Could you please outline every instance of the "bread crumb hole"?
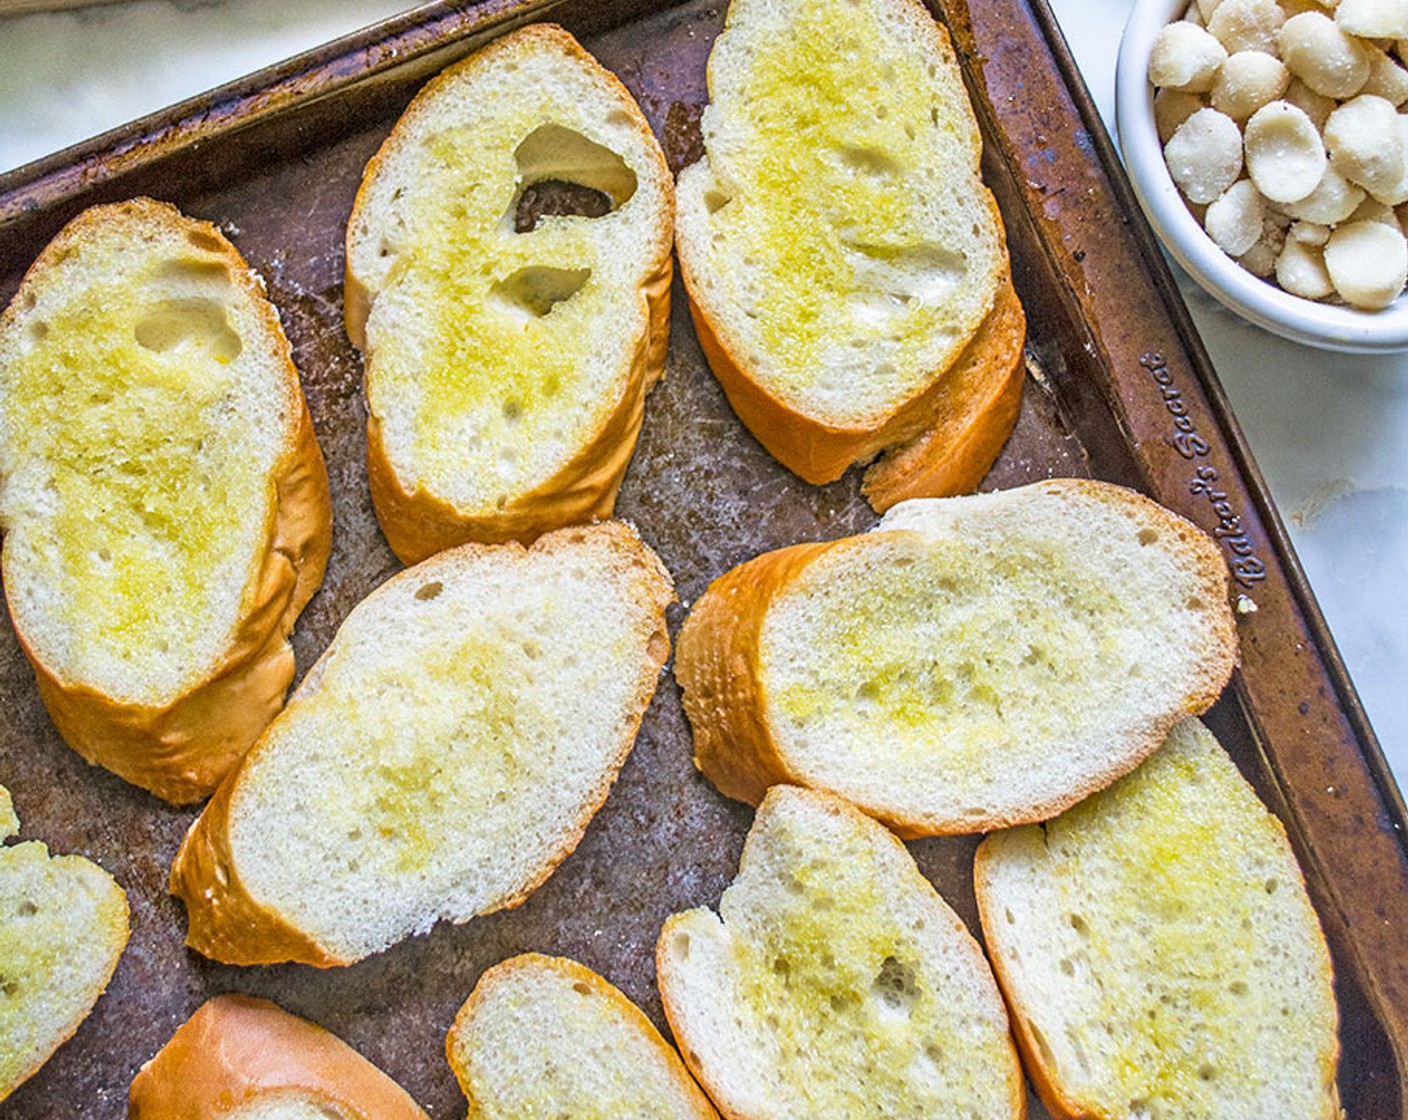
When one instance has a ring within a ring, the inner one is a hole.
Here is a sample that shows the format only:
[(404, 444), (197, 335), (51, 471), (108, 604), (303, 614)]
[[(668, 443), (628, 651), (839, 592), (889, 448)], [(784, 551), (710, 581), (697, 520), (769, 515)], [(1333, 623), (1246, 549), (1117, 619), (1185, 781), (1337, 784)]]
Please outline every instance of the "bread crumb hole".
[(219, 362), (227, 363), (241, 354), (243, 343), (239, 336), (228, 324), (225, 307), (217, 301), (206, 299), (164, 300), (137, 323), (134, 329), (134, 338), (141, 347), (154, 353), (165, 354), (180, 349), (204, 351)]
[(1015, 917), (1013, 913), (1010, 909), (1005, 909), (1004, 912), (1005, 921), (1010, 925), (1015, 925)]
[(882, 963), (881, 968), (872, 985), (872, 993), (880, 999), (882, 1003), (892, 1010), (908, 1014), (918, 996), (918, 989), (913, 968), (893, 956), (887, 956)]
[(672, 947), (677, 956), (683, 961), (689, 959), (691, 944), (691, 940), (689, 934), (685, 933), (676, 933), (672, 939)]
[(1205, 609), (1205, 603), (1200, 597), (1194, 596), (1190, 596), (1186, 602), (1188, 610), (1199, 611)]
[(1147, 546), (1155, 543), (1159, 540), (1159, 535), (1157, 531), (1149, 528), (1139, 530), (1137, 537), (1138, 543), (1142, 546)]
[(1216, 1068), (1210, 1064), (1203, 1064), (1198, 1071), (1199, 1078), (1204, 1081), (1211, 1081), (1215, 1079), (1216, 1075)]
[(186, 236), (189, 244), (200, 251), (214, 253), (222, 253), (224, 248), (221, 239), (212, 234), (199, 230), (193, 230), (188, 232)]
[(505, 420), (510, 423), (515, 423), (522, 417), (523, 411), (523, 406), (522, 402), (516, 399), (509, 399), (504, 402), (502, 408), (502, 413)]
[(1274, 879), (1267, 879), (1264, 885), (1265, 892), (1268, 894), (1274, 893), (1277, 889), (1279, 885), (1278, 881)]
[(581, 995), (590, 997), (594, 994), (589, 984), (583, 981), (578, 981), (573, 984), (573, 990)]
[(731, 201), (731, 197), (719, 191), (709, 190), (702, 195), (707, 214), (712, 215), (716, 214)]
[(43, 342), (48, 336), (50, 332), (49, 325), (43, 319), (30, 324), (28, 331), (29, 337), (32, 343), (36, 345)]
[(438, 597), (441, 593), (443, 589), (443, 584), (437, 580), (423, 585), (415, 592), (414, 598), (419, 601), (431, 601)]
[(17, 906), (16, 913), (18, 917), (30, 917), (38, 914), (38, 907), (32, 900), (24, 900)]
[(1229, 984), (1228, 991), (1235, 995), (1245, 995), (1248, 991), (1248, 986), (1244, 981), (1236, 980)]
[(509, 209), (515, 231), (522, 233), (531, 231), (543, 216), (599, 218), (623, 206), (637, 190), (637, 176), (619, 154), (576, 131), (557, 124), (544, 124), (528, 135), (514, 151), (520, 188)]
[(1059, 962), (1059, 968), (1062, 974), (1066, 976), (1073, 976), (1075, 971), (1073, 963), (1069, 958), (1062, 958)]
[(591, 269), (561, 269), (548, 266), (529, 266), (518, 270), (493, 286), (491, 296), (501, 307), (539, 318), (547, 316), (560, 304), (575, 296), (591, 277)]
[(1087, 924), (1081, 915), (1072, 913), (1069, 917), (1069, 923), (1076, 932), (1083, 936), (1089, 936), (1089, 929)]

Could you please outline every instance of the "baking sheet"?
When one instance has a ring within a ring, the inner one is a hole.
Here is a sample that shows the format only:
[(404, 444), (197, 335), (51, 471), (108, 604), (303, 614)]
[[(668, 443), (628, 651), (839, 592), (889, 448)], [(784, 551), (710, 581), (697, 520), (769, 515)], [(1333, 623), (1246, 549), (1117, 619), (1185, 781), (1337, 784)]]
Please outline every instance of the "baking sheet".
[[(1408, 898), (1402, 806), (1238, 431), (1046, 9), (1011, 0), (938, 0), (965, 63), (986, 135), (985, 172), (1006, 214), (1017, 288), (1029, 310), (1029, 377), (1017, 432), (983, 487), (1004, 487), (1055, 475), (1090, 474), (1139, 487), (1220, 536), (1241, 593), (1258, 607), (1240, 618), (1244, 667), (1208, 721), (1291, 833), (1335, 954), (1345, 1051), (1340, 1087), (1350, 1118), (1401, 1116), (1408, 995)], [(194, 811), (174, 809), (80, 760), (52, 731), (8, 622), (0, 626), (0, 781), (13, 789), (25, 836), (95, 857), (123, 883), (133, 907), (133, 937), (108, 993), (75, 1038), (0, 1109), (6, 1118), (123, 1117), (130, 1076), (206, 997), (230, 990), (265, 996), (332, 1029), (397, 1078), (435, 1118), (463, 1116), (464, 1104), (443, 1057), (443, 1034), (482, 970), (526, 949), (571, 956), (605, 974), (664, 1027), (653, 975), (654, 938), (669, 913), (716, 900), (733, 875), (752, 810), (721, 798), (690, 766), (690, 739), (673, 680), (665, 675), (619, 782), (575, 853), (521, 909), (437, 930), (346, 970), (216, 965), (183, 949), (184, 912), (164, 891), (167, 868)], [(530, 17), (563, 21), (636, 94), (676, 170), (698, 156), (705, 59), (725, 5), (490, 0), (467, 8), (437, 3), (0, 179), (0, 298), (8, 299), (29, 259), (83, 205), (146, 192), (220, 224), (266, 281), (289, 334), (329, 470), (335, 509), (334, 549), (326, 581), (294, 633), (300, 671), (311, 664), (353, 605), (398, 567), (377, 530), (366, 486), (360, 361), (341, 329), (342, 230), (364, 164), (425, 76), (486, 38)], [(719, 573), (764, 549), (864, 530), (877, 520), (859, 495), (857, 471), (827, 487), (808, 487), (773, 462), (734, 418), (703, 362), (677, 285), (667, 377), (649, 399), (641, 442), (617, 505), (665, 559), (686, 605)], [(919, 864), (975, 931), (970, 869), (975, 838), (914, 842)]]

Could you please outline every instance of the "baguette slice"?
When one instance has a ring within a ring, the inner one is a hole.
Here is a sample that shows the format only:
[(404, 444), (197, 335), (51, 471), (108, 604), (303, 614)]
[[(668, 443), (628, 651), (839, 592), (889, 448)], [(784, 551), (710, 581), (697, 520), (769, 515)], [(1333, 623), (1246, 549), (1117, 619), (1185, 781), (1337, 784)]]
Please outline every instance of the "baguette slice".
[(733, 0), (707, 66), (710, 101), (701, 122), (706, 157), (679, 174), (675, 237), (692, 316), (705, 355), (739, 418), (773, 456), (808, 482), (822, 483), (927, 427), (940, 381), (971, 341), (994, 306), (1008, 268), (1000, 213), (979, 176), (980, 134), (948, 35), (917, 0)]
[[(630, 93), (563, 29), (543, 23), (509, 34), (441, 74), (420, 93), (367, 168), (347, 229), (346, 323), (349, 335), (364, 354), (368, 405), (368, 466), (375, 509), (392, 548), (408, 564), (466, 540), (530, 542), (549, 528), (610, 516), (641, 426), (645, 396), (663, 372), (669, 324), (673, 185), (660, 148)], [(549, 210), (532, 229), (523, 229), (525, 195), (554, 189), (543, 184), (571, 184), (606, 213), (594, 218)]]
[(1024, 365), (1025, 315), (1009, 278), (998, 292), (997, 303), (953, 367), (943, 376), (933, 401), (927, 429), (903, 444), (889, 449), (864, 473), (862, 490), (873, 508), (882, 513), (901, 501), (915, 498), (956, 496), (974, 491), (996, 460), (1017, 422), (1025, 379)]
[[(128, 907), (124, 892), (105, 870), (84, 857), (74, 855), (51, 857), (44, 843), (33, 841), (0, 847), (0, 1102), (35, 1073), (64, 1042), (72, 1037), (107, 987), (129, 938)], [(20, 829), (9, 792), (0, 785), (0, 842), (14, 836)]]
[(1065, 479), (982, 495), (901, 503), (870, 534), (769, 552), (717, 578), (695, 605), (680, 633), (675, 670), (694, 735), (696, 764), (725, 795), (756, 803), (772, 783), (788, 782), (836, 792), (907, 837), (977, 831), (1048, 818), (1127, 772), (1158, 747), (1174, 722), (1210, 707), (1228, 680), (1236, 658), (1236, 635), (1227, 599), (1227, 568), (1215, 544), (1192, 525), (1135, 492), (1096, 481)]
[(718, 1120), (718, 1115), (676, 1054), (637, 1006), (602, 977), (573, 960), (524, 953), (487, 970), (458, 1014), (446, 1042), (447, 1057), (469, 1102), (469, 1120), (556, 1120), (560, 1117), (609, 1117), (615, 1120)]
[(985, 939), (1009, 1005), (1028, 1073), (1055, 1118), (1245, 1120), (1274, 1116), (1338, 1120), (1336, 1008), (1328, 950), (1283, 828), (1261, 803), (1209, 731), (1192, 718), (1175, 726), (1163, 748), (1131, 775), (1044, 825), (993, 834), (977, 850), (975, 884)]
[(531, 547), (464, 545), (395, 576), (354, 609), (282, 714), (194, 822), (171, 869), (171, 889), (188, 906), (188, 945), (214, 959), (241, 965), (291, 960), (324, 967), (351, 963), (444, 920), (455, 922), (522, 903), (575, 847), (627, 757), (669, 651), (664, 609), (673, 597), (669, 576), (653, 552), (622, 522), (556, 530)]
[(72, 221), (40, 255), (0, 320), (0, 526), (4, 527), (3, 578), (14, 628), (34, 667), (41, 695), (60, 734), (81, 756), (174, 803), (206, 797), (280, 709), (295, 668), (287, 634), (322, 578), (330, 547), (331, 514), (326, 473), (286, 338), (261, 283), (214, 225), (186, 218), (169, 205), (140, 199), (88, 210)]
[(221, 995), (207, 1001), (178, 1029), (164, 1047), (141, 1068), (130, 1087), (128, 1120), (428, 1120), (404, 1089), (350, 1046), (323, 1028), (288, 1013), (269, 1001), (240, 995)]
[(1001, 997), (981, 950), (893, 834), (838, 799), (825, 794), (779, 785), (764, 798), (746, 842), (738, 875), (720, 900), (719, 915), (701, 907), (668, 919), (657, 944), (657, 969), (665, 1010), (686, 1062), (729, 1120), (809, 1116), (842, 1117), (1022, 1118), (1026, 1095)]

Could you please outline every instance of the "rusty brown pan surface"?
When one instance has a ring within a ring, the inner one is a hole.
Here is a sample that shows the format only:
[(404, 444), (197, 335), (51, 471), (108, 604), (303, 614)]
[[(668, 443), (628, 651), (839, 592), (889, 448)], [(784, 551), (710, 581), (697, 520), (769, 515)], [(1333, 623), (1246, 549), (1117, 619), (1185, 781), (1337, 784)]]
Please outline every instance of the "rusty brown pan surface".
[[(1243, 667), (1208, 721), (1290, 832), (1335, 955), (1344, 1049), (1340, 1090), (1351, 1120), (1403, 1116), (1408, 1052), (1408, 868), (1403, 806), (1232, 415), (1052, 20), (1040, 0), (934, 0), (960, 51), (986, 135), (985, 173), (1005, 212), (1018, 290), (1030, 317), (1029, 379), (1017, 431), (984, 486), (1003, 487), (1054, 475), (1093, 475), (1140, 488), (1219, 536), (1234, 573), (1234, 587), (1259, 608), (1240, 617)], [(184, 912), (165, 892), (166, 870), (194, 811), (174, 809), (79, 759), (53, 732), (8, 622), (0, 623), (0, 783), (12, 787), (26, 836), (97, 859), (123, 883), (133, 907), (133, 938), (107, 994), (74, 1039), (0, 1109), (15, 1120), (124, 1117), (130, 1077), (206, 997), (231, 990), (266, 996), (336, 1032), (399, 1080), (436, 1119), (463, 1116), (464, 1104), (443, 1057), (443, 1038), (456, 1010), (486, 967), (524, 949), (569, 955), (607, 975), (663, 1027), (651, 953), (668, 914), (716, 899), (732, 877), (752, 810), (720, 797), (690, 766), (690, 739), (673, 680), (665, 676), (620, 780), (577, 851), (521, 909), (434, 931), (351, 968), (322, 972), (297, 965), (244, 969), (213, 964), (183, 948)], [(334, 551), (326, 582), (294, 634), (300, 669), (307, 669), (352, 607), (398, 567), (374, 523), (365, 474), (360, 361), (341, 329), (342, 230), (364, 165), (425, 76), (519, 21), (550, 17), (567, 25), (636, 94), (676, 170), (696, 158), (707, 51), (723, 20), (723, 2), (647, 3), (640, 0), (488, 0), (472, 5), (433, 4), (0, 178), (0, 300), (8, 300), (30, 260), (63, 223), (88, 204), (146, 193), (220, 224), (266, 281), (288, 330), (330, 474), (335, 507)], [(617, 506), (664, 558), (688, 604), (723, 570), (767, 548), (865, 530), (877, 520), (859, 495), (856, 471), (829, 487), (808, 487), (773, 462), (736, 421), (705, 366), (677, 289), (667, 378), (649, 399), (643, 436)], [(970, 838), (912, 843), (921, 866), (974, 930)]]

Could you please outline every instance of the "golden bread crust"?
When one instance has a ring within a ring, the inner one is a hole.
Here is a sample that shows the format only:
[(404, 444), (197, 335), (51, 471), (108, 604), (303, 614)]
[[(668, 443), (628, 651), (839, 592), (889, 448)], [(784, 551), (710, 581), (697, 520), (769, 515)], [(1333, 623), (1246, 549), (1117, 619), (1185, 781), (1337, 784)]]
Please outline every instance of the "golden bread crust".
[(417, 117), (442, 88), (454, 82), (462, 72), (483, 64), (497, 53), (538, 49), (568, 54), (612, 90), (655, 163), (650, 175), (663, 185), (665, 220), (637, 295), (645, 311), (645, 330), (637, 337), (615, 401), (598, 429), (551, 477), (492, 512), (468, 512), (429, 489), (399, 475), (386, 451), (380, 418), (368, 408), (367, 467), (375, 512), (391, 547), (403, 564), (414, 564), (442, 550), (465, 542), (500, 543), (514, 539), (527, 545), (554, 528), (609, 518), (640, 433), (646, 396), (664, 374), (670, 319), (670, 295), (673, 272), (671, 219), (674, 211), (673, 180), (649, 125), (629, 91), (567, 32), (554, 24), (534, 24), (503, 37), (442, 72), (419, 93), (368, 164), (348, 222), (344, 307), (347, 335), (365, 356), (368, 380), (374, 375), (375, 356), (366, 354), (365, 326), (376, 295), (354, 271), (351, 246), (359, 212), (368, 204), (369, 185), (414, 128)]
[(130, 1120), (220, 1120), (234, 1107), (271, 1093), (290, 1093), (317, 1103), (340, 1105), (360, 1120), (428, 1120), (425, 1113), (396, 1082), (336, 1036), (314, 1024), (287, 1013), (269, 1001), (240, 995), (222, 995), (205, 1002), (140, 1071), (130, 1086)]
[(331, 504), (326, 469), (286, 336), (261, 283), (215, 225), (186, 217), (167, 204), (137, 199), (86, 211), (60, 233), (35, 262), (25, 280), (58, 262), (94, 223), (110, 220), (173, 225), (218, 244), (233, 279), (258, 315), (267, 338), (277, 340), (289, 404), (296, 417), (294, 434), (268, 479), (272, 497), (266, 543), (244, 589), (239, 616), (222, 657), (199, 682), (161, 705), (142, 705), (112, 697), (79, 680), (69, 680), (38, 658), (13, 607), (10, 614), (18, 639), (34, 669), (40, 694), (60, 735), (80, 756), (177, 805), (205, 799), (280, 710), (294, 671), (294, 657), (287, 639), (301, 610), (321, 584), (331, 547)]
[(953, 367), (943, 375), (931, 404), (934, 411), (925, 430), (903, 445), (890, 448), (863, 475), (862, 490), (872, 507), (881, 514), (900, 501), (916, 498), (953, 496), (973, 491), (989, 471), (1014, 428), (1020, 408), (1025, 375), (1022, 362), (1026, 327), (1025, 313), (1008, 276), (1000, 286), (995, 306)]
[(475, 1096), (468, 1072), (458, 1061), (454, 1043), (455, 1036), (467, 1027), (490, 988), (519, 971), (548, 971), (558, 973), (578, 985), (586, 985), (596, 997), (608, 1003), (632, 1023), (639, 1033), (670, 1069), (690, 1099), (691, 1112), (700, 1120), (718, 1120), (719, 1114), (689, 1072), (677, 1051), (668, 1043), (641, 1010), (618, 989), (599, 974), (574, 960), (535, 953), (524, 953), (501, 962), (483, 973), (469, 997), (459, 1010), (446, 1040), (446, 1057), (468, 1101), (468, 1114), (471, 1119), (481, 1115), (483, 1108)]
[(717, 577), (695, 604), (679, 631), (674, 673), (682, 691), (682, 703), (692, 729), (695, 765), (723, 795), (757, 805), (773, 784), (801, 784), (778, 749), (765, 716), (766, 698), (760, 670), (760, 635), (772, 598), (832, 545), (826, 542), (801, 544), (763, 554)]

